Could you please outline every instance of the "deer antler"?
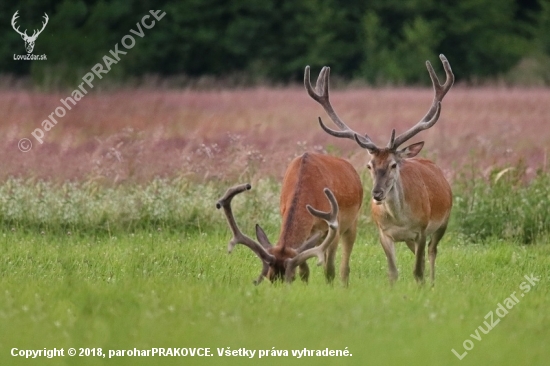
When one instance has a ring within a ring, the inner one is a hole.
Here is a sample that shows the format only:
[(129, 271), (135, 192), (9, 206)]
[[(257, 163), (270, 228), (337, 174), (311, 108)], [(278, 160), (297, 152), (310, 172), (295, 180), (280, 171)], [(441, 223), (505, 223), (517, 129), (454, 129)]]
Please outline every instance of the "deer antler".
[(414, 126), (407, 131), (394, 138), (390, 139), (389, 148), (396, 149), (402, 144), (414, 136), (418, 133), (431, 127), (436, 123), (439, 117), (441, 109), (441, 102), (454, 83), (454, 74), (453, 74), (449, 63), (445, 56), (441, 53), (440, 57), (446, 74), (446, 81), (442, 86), (430, 62), (426, 60), (426, 65), (433, 84), (434, 92), (434, 98), (431, 107), (425, 116)]
[(251, 189), (251, 184), (242, 184), (228, 189), (225, 194), (216, 204), (216, 208), (219, 209), (223, 207), (226, 218), (233, 234), (233, 237), (228, 244), (228, 252), (231, 253), (236, 244), (243, 244), (249, 248), (259, 257), (262, 262), (263, 267), (260, 275), (254, 282), (256, 285), (260, 283), (267, 274), (270, 265), (274, 260), (274, 256), (267, 252), (264, 247), (249, 237), (243, 234), (238, 227), (234, 218), (231, 206), (231, 201), (235, 195)]
[(354, 131), (350, 128), (338, 117), (331, 104), (329, 98), (329, 84), (330, 68), (326, 66), (322, 68), (317, 80), (315, 90), (313, 88), (310, 79), (310, 67), (306, 65), (304, 76), (304, 85), (310, 97), (319, 103), (324, 109), (331, 119), (340, 129), (340, 131), (333, 130), (325, 126), (320, 117), (319, 118), (319, 123), (324, 131), (333, 136), (341, 138), (347, 138), (355, 140), (355, 135), (357, 135), (362, 144), (369, 146), (372, 150), (377, 150), (377, 148), (368, 135), (363, 136)]
[(27, 33), (26, 35), (26, 30), (23, 32), (19, 31), (19, 26), (16, 27), (16, 19), (19, 17), (18, 12), (19, 11), (16, 11), (13, 16), (11, 22), (12, 28), (19, 34), (23, 37), (28, 37)]
[[(315, 209), (309, 205), (305, 206), (311, 215), (315, 216), (322, 219), (327, 222), (329, 229), (327, 235), (322, 243), (318, 246), (304, 250), (291, 259), (290, 258), (285, 261), (285, 277), (286, 281), (291, 283), (295, 268), (303, 263), (308, 259), (317, 256), (319, 265), (324, 264), (324, 255), (329, 245), (331, 244), (335, 237), (338, 229), (338, 210), (339, 210), (337, 201), (330, 189), (326, 188), (325, 187), (324, 192), (330, 202), (331, 210), (328, 212), (323, 212)], [(307, 244), (314, 241), (310, 239), (305, 243)], [(317, 235), (314, 235), (315, 241), (318, 239)], [(304, 245), (300, 248), (305, 248), (309, 245)]]

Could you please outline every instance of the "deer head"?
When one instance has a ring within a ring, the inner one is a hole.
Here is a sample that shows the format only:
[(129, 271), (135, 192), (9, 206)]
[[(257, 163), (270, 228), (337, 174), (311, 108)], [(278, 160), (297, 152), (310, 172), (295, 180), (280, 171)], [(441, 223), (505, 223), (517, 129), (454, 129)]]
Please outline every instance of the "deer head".
[(23, 32), (19, 31), (19, 26), (16, 27), (16, 20), (19, 16), (17, 10), (12, 18), (11, 24), (14, 30), (19, 34), (20, 34), (25, 43), (25, 47), (26, 51), (30, 54), (34, 50), (35, 42), (37, 38), (44, 29), (47, 24), (49, 19), (45, 12), (44, 17), (45, 21), (41, 24), (43, 24), (42, 29), (38, 30), (34, 30), (31, 36), (27, 35), (27, 29)]
[(318, 211), (309, 205), (305, 206), (310, 214), (323, 220), (328, 224), (328, 232), (320, 246), (315, 246), (322, 235), (318, 233), (312, 236), (296, 249), (276, 246), (271, 245), (262, 229), (256, 224), (256, 234), (258, 241), (252, 239), (241, 232), (234, 218), (231, 206), (231, 201), (235, 195), (251, 189), (251, 184), (243, 184), (228, 189), (224, 196), (215, 204), (218, 209), (223, 208), (233, 236), (228, 245), (228, 252), (232, 251), (236, 244), (241, 244), (247, 246), (258, 256), (262, 263), (262, 271), (254, 283), (259, 284), (266, 276), (271, 282), (284, 279), (288, 282), (292, 282), (295, 277), (295, 269), (312, 257), (318, 257), (318, 265), (323, 264), (325, 258), (324, 253), (335, 237), (338, 230), (338, 205), (335, 197), (330, 189), (325, 188), (324, 193), (329, 201), (331, 210), (327, 212)]
[(356, 141), (359, 145), (370, 153), (371, 159), (367, 166), (373, 179), (373, 186), (372, 195), (374, 202), (378, 204), (382, 203), (387, 193), (399, 178), (399, 169), (403, 160), (417, 155), (421, 150), (424, 144), (423, 142), (416, 143), (399, 150), (400, 146), (418, 133), (431, 127), (438, 121), (441, 109), (441, 103), (444, 97), (454, 83), (454, 77), (449, 63), (444, 55), (440, 55), (446, 75), (446, 82), (442, 86), (429, 60), (426, 64), (433, 85), (434, 93), (432, 104), (427, 113), (420, 121), (408, 130), (396, 137), (394, 128), (392, 131), (390, 140), (386, 147), (377, 147), (367, 134), (361, 135), (350, 128), (338, 117), (329, 100), (329, 83), (330, 67), (323, 67), (318, 78), (315, 89), (311, 86), (309, 65), (305, 68), (304, 85), (309, 95), (322, 106), (339, 130), (329, 129), (319, 117), (319, 123), (323, 130), (333, 136), (341, 138), (348, 138)]

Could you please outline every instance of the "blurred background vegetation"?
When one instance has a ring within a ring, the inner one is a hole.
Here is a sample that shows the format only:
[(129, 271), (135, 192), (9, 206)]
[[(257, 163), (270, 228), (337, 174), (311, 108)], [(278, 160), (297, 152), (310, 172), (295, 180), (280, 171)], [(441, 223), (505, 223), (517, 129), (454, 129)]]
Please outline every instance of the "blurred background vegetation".
[[(185, 0), (181, 1), (119, 0), (67, 0), (61, 1), (22, 0), (15, 2), (1, 2), (0, 10), (0, 71), (5, 80), (27, 80), (29, 84), (46, 88), (71, 87), (120, 41), (150, 9), (164, 10), (167, 14), (153, 29), (147, 30), (143, 39), (136, 37), (136, 45), (109, 73), (109, 83), (165, 82), (176, 86), (207, 79), (224, 85), (283, 84), (300, 81), (305, 64), (317, 70), (324, 65), (331, 65), (334, 75), (347, 80), (355, 80), (372, 85), (414, 85), (429, 82), (425, 74), (424, 61), (429, 59), (439, 68), (437, 54), (444, 53), (450, 61), (459, 81), (471, 84), (494, 83), (537, 85), (550, 85), (550, 0), (464, 0), (453, 2), (429, 0), (294, 0)], [(44, 11), (51, 19), (36, 43), (34, 54), (47, 54), (47, 61), (13, 61), (13, 54), (25, 54), (22, 39), (11, 27), (11, 17), (19, 9), (21, 29), (40, 29)]]

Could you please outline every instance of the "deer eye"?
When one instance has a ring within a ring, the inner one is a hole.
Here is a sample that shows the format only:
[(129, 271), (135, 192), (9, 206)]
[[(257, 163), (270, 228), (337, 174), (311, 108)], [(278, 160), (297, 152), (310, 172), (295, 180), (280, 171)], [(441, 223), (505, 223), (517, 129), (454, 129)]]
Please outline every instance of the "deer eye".
[(370, 171), (372, 168), (373, 167), (369, 164), (368, 163), (367, 167)]
[(390, 166), (391, 169), (395, 169), (397, 167), (397, 163), (392, 163)]

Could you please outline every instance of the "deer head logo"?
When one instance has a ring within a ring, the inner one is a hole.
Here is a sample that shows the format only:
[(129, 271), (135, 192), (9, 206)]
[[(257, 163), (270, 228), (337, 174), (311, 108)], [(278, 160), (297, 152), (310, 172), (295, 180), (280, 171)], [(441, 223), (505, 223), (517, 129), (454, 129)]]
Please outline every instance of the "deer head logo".
[(12, 18), (11, 24), (14, 30), (19, 34), (20, 34), (25, 43), (25, 46), (27, 53), (31, 54), (34, 48), (36, 39), (44, 29), (47, 24), (49, 19), (46, 13), (44, 15), (44, 20), (43, 25), (41, 30), (34, 30), (32, 35), (30, 36), (27, 35), (27, 29), (23, 32), (19, 31), (19, 26), (16, 27), (16, 20), (19, 16), (17, 10)]

